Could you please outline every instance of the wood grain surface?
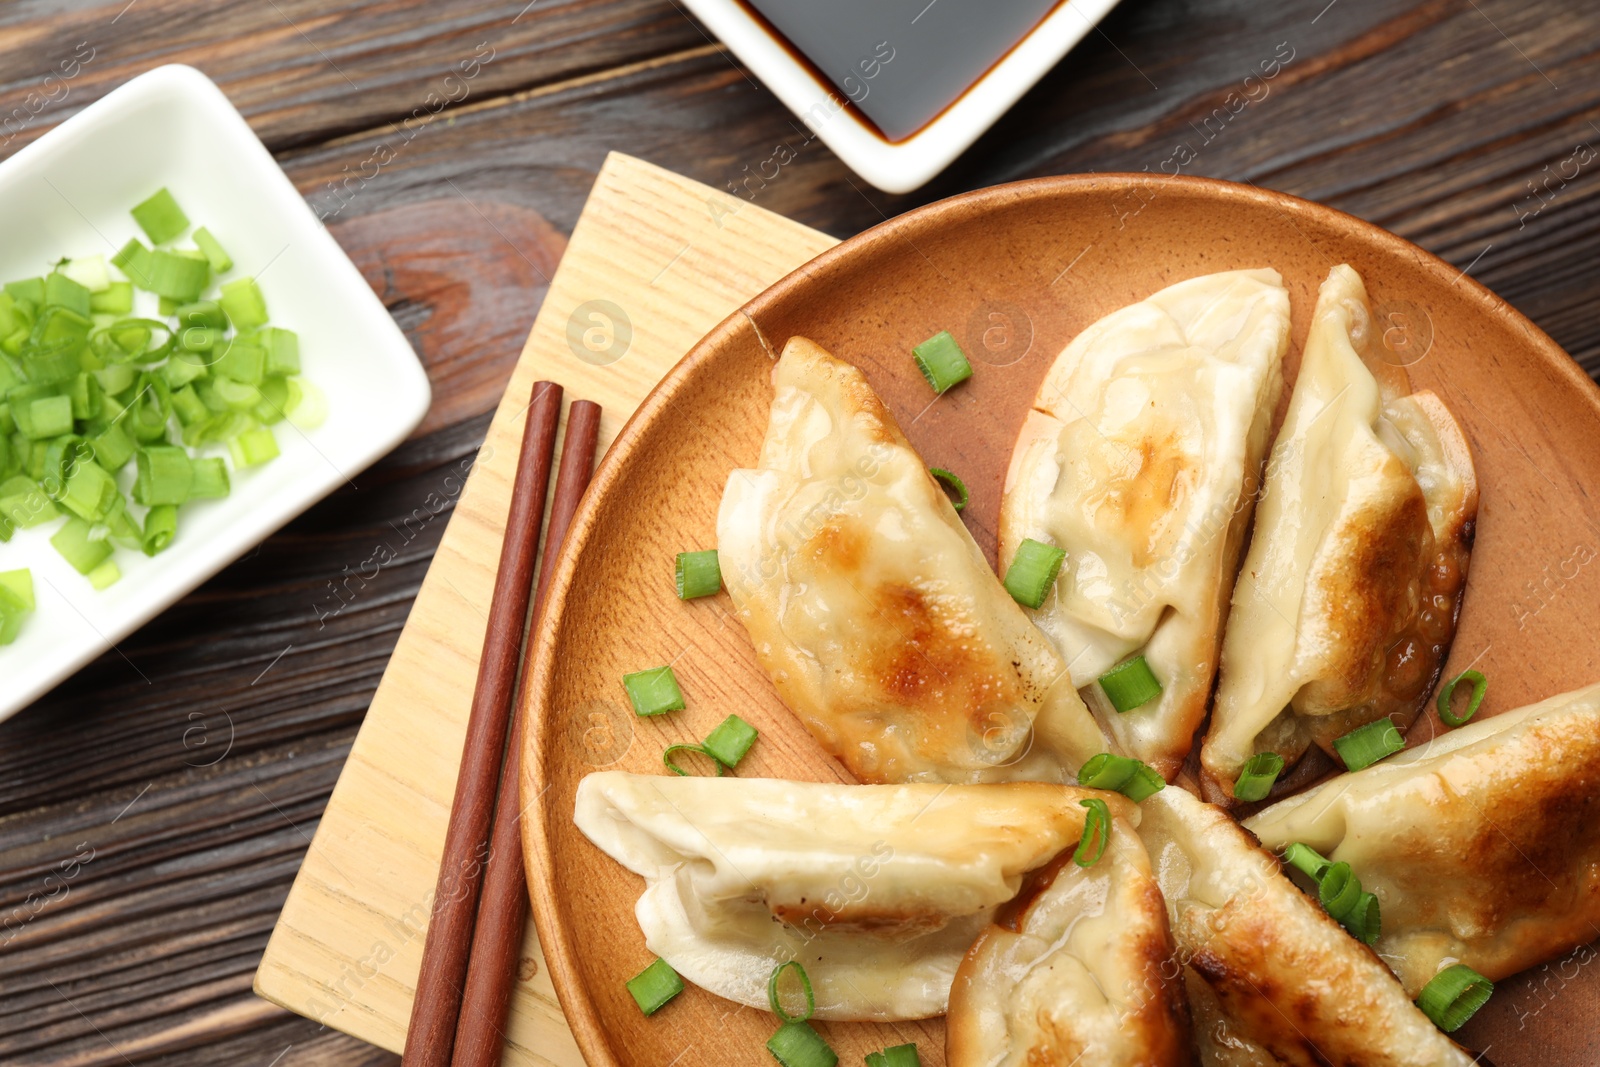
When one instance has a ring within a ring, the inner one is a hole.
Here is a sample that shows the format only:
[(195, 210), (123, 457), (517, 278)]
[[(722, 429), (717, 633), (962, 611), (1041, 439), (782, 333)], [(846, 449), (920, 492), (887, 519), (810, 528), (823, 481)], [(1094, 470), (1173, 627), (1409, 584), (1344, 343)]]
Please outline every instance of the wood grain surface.
[[(609, 158), (594, 186), (417, 600), (291, 892), (257, 973), (256, 992), (310, 1017), (393, 1050), (402, 1048), (423, 948), (419, 932), (434, 897), (473, 683), (483, 653), (480, 637), (495, 578), (494, 563), (505, 524), (525, 399), (535, 378), (555, 380), (573, 397), (601, 403), (600, 445), (607, 447), (654, 384), (696, 340), (750, 297), (833, 243), (832, 239), (752, 206), (717, 223), (705, 207), (710, 189), (624, 155)], [(582, 1062), (559, 1007), (537, 936), (530, 925), (520, 946), (520, 969), (507, 1016), (505, 1064), (575, 1067)], [(611, 327), (591, 315), (614, 315)], [(619, 738), (631, 723), (615, 720)], [(682, 270), (657, 269), (673, 259)]]
[[(855, 178), (669, 0), (423, 4), (418, 2), (213, 4), (192, 0), (19, 0), (0, 8), (0, 154), (8, 154), (134, 73), (176, 58), (200, 66), (241, 106), (411, 336), (432, 375), (436, 406), (413, 439), (0, 731), (0, 1053), (4, 1063), (378, 1063), (389, 1057), (254, 1000), (249, 979), (417, 592), (461, 483), (606, 151), (623, 149), (841, 237), (942, 195), (1034, 175), (1147, 168), (1244, 180), (1319, 200), (1390, 228), (1470, 273), (1531, 318), (1592, 372), (1600, 368), (1600, 159), (1599, 9), (1576, 0), (1343, 0), (1264, 5), (1244, 1), (1128, 0), (942, 177), (911, 196), (883, 197)], [(1509, 985), (1491, 1009), (1517, 1018), (1550, 1012), (1577, 971), (1571, 965)], [(1531, 618), (1565, 609), (1561, 559), (1501, 611)], [(1294, 50), (1265, 97), (1237, 110), (1228, 98), (1286, 43)], [(486, 41), (496, 53), (467, 83), (460, 68)], [(386, 536), (399, 557), (374, 574), (366, 563)], [(85, 42), (95, 53), (64, 78)]]

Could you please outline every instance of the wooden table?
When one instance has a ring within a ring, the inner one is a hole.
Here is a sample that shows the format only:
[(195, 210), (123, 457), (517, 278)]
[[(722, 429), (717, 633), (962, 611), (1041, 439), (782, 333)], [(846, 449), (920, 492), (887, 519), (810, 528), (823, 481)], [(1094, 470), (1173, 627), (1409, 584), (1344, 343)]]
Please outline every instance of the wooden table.
[[(264, 944), (446, 521), (454, 475), (472, 456), (605, 151), (620, 148), (718, 187), (745, 187), (759, 204), (841, 237), (946, 194), (1035, 175), (1080, 171), (1178, 171), (1252, 182), (1325, 202), (1383, 225), (1451, 261), (1519, 307), (1594, 373), (1600, 357), (1600, 9), (1585, 0), (1207, 0), (1129, 0), (948, 171), (918, 194), (885, 197), (855, 178), (672, 0), (451, 0), (278, 0), (232, 5), (183, 0), (16, 0), (0, 8), (0, 154), (8, 154), (136, 73), (164, 62), (190, 62), (221, 83), (364, 271), (427, 362), (436, 400), (423, 426), (387, 458), (0, 730), (0, 1061), (9, 1064), (368, 1064), (395, 1058), (255, 999), (249, 983)], [(351, 600), (332, 593), (397, 523), (422, 531)]]

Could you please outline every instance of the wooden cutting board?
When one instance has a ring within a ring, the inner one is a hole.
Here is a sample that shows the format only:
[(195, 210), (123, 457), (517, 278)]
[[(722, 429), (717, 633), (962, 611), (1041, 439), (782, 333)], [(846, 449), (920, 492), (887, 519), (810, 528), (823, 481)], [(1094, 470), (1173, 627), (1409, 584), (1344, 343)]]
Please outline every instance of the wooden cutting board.
[[(446, 476), (439, 497), (461, 496), (266, 949), (253, 986), (259, 996), (396, 1053), (403, 1046), (478, 664), (528, 399), (533, 381), (550, 378), (565, 387), (567, 400), (585, 398), (602, 404), (601, 452), (657, 381), (704, 334), (757, 293), (835, 243), (833, 239), (740, 199), (615, 152), (599, 174), (474, 465)], [(530, 922), (508, 1020), (505, 1063), (579, 1067), (583, 1063), (560, 1009)]]

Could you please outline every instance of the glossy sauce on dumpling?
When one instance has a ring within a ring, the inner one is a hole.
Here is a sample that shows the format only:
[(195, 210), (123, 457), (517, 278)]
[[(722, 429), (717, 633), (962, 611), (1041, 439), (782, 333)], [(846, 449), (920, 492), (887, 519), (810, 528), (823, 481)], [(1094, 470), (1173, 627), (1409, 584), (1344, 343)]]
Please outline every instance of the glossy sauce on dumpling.
[(1275, 751), (1292, 766), (1313, 743), (1331, 755), (1335, 738), (1386, 716), (1403, 728), (1416, 718), (1433, 687), (1453, 639), (1472, 541), (1477, 495), (1468, 445), (1451, 415), (1433, 393), (1404, 394), (1400, 369), (1382, 366), (1365, 289), (1353, 269), (1339, 265), (1322, 286), (1286, 419), (1272, 450), (1249, 551), (1233, 592), (1215, 708), (1201, 751), (1209, 797), (1226, 803), (1243, 762), (1257, 752)]
[(1341, 775), (1259, 812), (1244, 824), (1272, 848), (1300, 840), (1336, 861), (1349, 862), (1365, 888), (1379, 896), (1383, 929), (1375, 948), (1414, 995), (1447, 962), (1462, 962), (1495, 981), (1593, 941), (1600, 920), (1600, 684), (1471, 723), (1354, 774)]
[[(1221, 272), (1181, 282), (1093, 323), (1067, 346), (1046, 374), (1013, 452), (1001, 514), (1001, 566), (1008, 566), (1027, 537), (1062, 548), (1067, 554), (1054, 587), (1033, 617), (1056, 644), (1075, 681), (1121, 749), (1171, 776), (1183, 762), (1204, 715), (1216, 664), (1221, 621), (1248, 521), (1273, 411), (1282, 388), (1281, 366), (1289, 335), (1289, 299), (1275, 270)], [(1093, 683), (1112, 666), (1141, 652), (1164, 689), (1157, 701), (1126, 713), (1115, 713)]]
[(574, 821), (589, 840), (647, 883), (635, 910), (647, 947), (690, 981), (728, 999), (759, 1008), (767, 1005), (767, 980), (778, 961), (803, 958), (814, 991), (819, 1019), (911, 1019), (943, 1014), (957, 966), (1000, 907), (1018, 895), (1028, 875), (1075, 846), (1083, 830), (1085, 798), (1100, 797), (1116, 817), (1130, 818), (1135, 808), (1122, 796), (1046, 783), (1007, 783), (977, 786), (928, 784), (862, 786), (738, 778), (708, 778), (600, 772), (585, 776), (577, 791)]
[(775, 399), (758, 469), (733, 471), (725, 488), (717, 527), (724, 584), (779, 695), (818, 741), (859, 779), (866, 782), (1036, 780), (1069, 781), (1080, 764), (1106, 746), (1053, 648), (1004, 589), (939, 486), (860, 372), (803, 338), (793, 338), (774, 368)]

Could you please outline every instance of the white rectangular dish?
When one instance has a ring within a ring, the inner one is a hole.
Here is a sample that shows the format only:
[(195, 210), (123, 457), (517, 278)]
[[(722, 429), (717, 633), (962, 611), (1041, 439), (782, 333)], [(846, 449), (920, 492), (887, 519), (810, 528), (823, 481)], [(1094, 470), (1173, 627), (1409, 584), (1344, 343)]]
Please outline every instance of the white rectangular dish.
[[(845, 100), (864, 101), (876, 76), (918, 76), (918, 48), (933, 47), (934, 35), (960, 36), (965, 13), (952, 4), (913, 0), (858, 15), (883, 34), (883, 49), (865, 53), (856, 77), (842, 76), (846, 85), (836, 85), (821, 77), (810, 56), (803, 62), (768, 23), (740, 0), (684, 0), (685, 4), (805, 125), (804, 133), (821, 140), (866, 181), (888, 193), (905, 193), (924, 185), (963, 152), (1118, 4), (1118, 0), (1061, 0), (947, 106), (909, 135), (891, 141)], [(897, 54), (900, 58), (883, 63), (883, 56)]]
[[(215, 84), (194, 68), (172, 64), (137, 77), (0, 164), (0, 281), (39, 275), (63, 256), (111, 255), (139, 230), (128, 210), (165, 185), (197, 226), (205, 225), (230, 253), (236, 266), (224, 278), (256, 275), (273, 323), (299, 334), (304, 378), (325, 393), (329, 417), (316, 429), (300, 430), (286, 422), (273, 427), (282, 454), (263, 466), (233, 470), (230, 496), (183, 505), (172, 547), (152, 558), (125, 548), (115, 553), (123, 579), (98, 593), (48, 543), (59, 521), (17, 531), (0, 549), (0, 572), (25, 567), (32, 571), (37, 605), (15, 642), (0, 649), (0, 720), (26, 706), (395, 447), (420, 422), (432, 399), (426, 374), (405, 337), (349, 258), (328, 233), (249, 126)], [(125, 491), (131, 479), (131, 465), (118, 479)]]

